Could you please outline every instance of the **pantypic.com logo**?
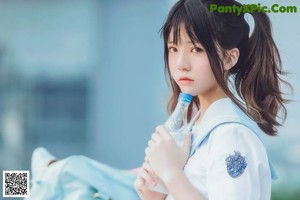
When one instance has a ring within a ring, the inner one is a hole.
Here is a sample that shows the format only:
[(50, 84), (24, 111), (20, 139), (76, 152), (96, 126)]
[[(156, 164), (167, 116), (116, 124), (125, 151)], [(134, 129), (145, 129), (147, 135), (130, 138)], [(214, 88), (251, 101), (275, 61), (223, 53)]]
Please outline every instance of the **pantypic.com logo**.
[(274, 4), (269, 7), (265, 5), (259, 4), (261, 3), (255, 4), (244, 4), (240, 6), (241, 5), (221, 5), (213, 4), (214, 3), (210, 4), (210, 12), (226, 13), (230, 13), (237, 14), (238, 16), (242, 14), (243, 13), (251, 13), (255, 12), (270, 13), (297, 13), (297, 6), (285, 6), (277, 4)]

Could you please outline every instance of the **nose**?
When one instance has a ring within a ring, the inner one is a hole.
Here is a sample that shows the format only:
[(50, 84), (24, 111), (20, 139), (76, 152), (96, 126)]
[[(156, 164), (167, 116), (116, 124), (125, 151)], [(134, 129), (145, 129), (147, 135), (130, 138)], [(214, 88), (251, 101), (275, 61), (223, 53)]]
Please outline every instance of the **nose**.
[(191, 68), (190, 61), (189, 63), (188, 55), (185, 54), (187, 53), (182, 52), (181, 54), (180, 52), (177, 58), (177, 69), (181, 71), (189, 71)]

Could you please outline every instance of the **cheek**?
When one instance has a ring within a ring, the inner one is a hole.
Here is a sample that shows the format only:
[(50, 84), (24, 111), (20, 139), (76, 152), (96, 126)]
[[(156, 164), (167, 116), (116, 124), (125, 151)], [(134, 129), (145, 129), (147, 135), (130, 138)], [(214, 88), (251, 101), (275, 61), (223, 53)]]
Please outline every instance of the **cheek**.
[(176, 67), (175, 63), (176, 63), (174, 58), (170, 57), (169, 56), (168, 63), (169, 69), (172, 76), (172, 78), (176, 69)]
[(202, 58), (198, 58), (193, 61), (193, 65), (196, 66), (194, 71), (198, 76), (206, 79), (211, 77), (212, 74), (213, 76), (213, 73), (209, 62), (208, 59)]
[(199, 72), (200, 76), (201, 76), (206, 79), (210, 79), (214, 76), (211, 68), (210, 65), (207, 65), (201, 69), (200, 70)]
[(208, 87), (216, 82), (216, 80), (210, 65), (209, 61), (204, 59), (205, 60), (202, 60), (197, 62), (199, 67), (196, 68), (194, 72), (195, 72), (196, 76), (199, 77), (198, 80), (199, 81), (198, 84), (202, 86), (200, 87)]

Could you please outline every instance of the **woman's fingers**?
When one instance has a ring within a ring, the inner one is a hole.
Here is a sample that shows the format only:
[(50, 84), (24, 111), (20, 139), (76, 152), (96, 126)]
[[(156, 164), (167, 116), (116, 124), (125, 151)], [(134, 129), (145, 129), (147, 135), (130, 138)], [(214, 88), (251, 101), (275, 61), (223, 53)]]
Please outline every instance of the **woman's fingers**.
[(145, 150), (145, 155), (147, 156), (149, 154), (150, 148), (148, 146)]
[(145, 184), (145, 180), (141, 177), (140, 176), (138, 177), (137, 178), (134, 183), (134, 185), (137, 191), (138, 190), (139, 192), (143, 192), (144, 184)]
[(144, 169), (141, 174), (141, 176), (145, 181), (145, 185), (149, 185), (148, 184), (155, 186), (153, 185), (156, 185), (156, 183), (154, 179), (153, 177), (152, 179), (152, 177), (148, 172), (146, 169)]
[[(149, 165), (148, 167), (146, 163), (142, 168), (137, 178), (134, 183), (134, 185), (137, 191), (141, 194), (145, 193), (145, 192), (150, 189), (148, 187), (152, 185), (153, 186), (157, 185), (156, 184), (156, 183), (152, 178), (151, 176), (146, 169), (146, 168), (149, 169)], [(145, 165), (145, 169), (144, 167)]]
[(145, 161), (143, 164), (143, 168), (146, 169), (146, 170), (150, 175), (152, 178), (154, 182), (157, 176), (155, 172), (153, 170), (149, 163), (150, 162)]
[(171, 136), (168, 132), (166, 128), (162, 125), (158, 126), (157, 126), (155, 130), (156, 130), (152, 135), (150, 140), (148, 142), (148, 147), (152, 148), (155, 144), (161, 142), (162, 139), (166, 139), (171, 138)]
[(160, 126), (156, 127), (156, 132), (153, 133), (150, 140), (148, 142), (148, 147), (152, 148), (154, 145), (160, 142), (161, 142), (162, 138), (161, 132), (164, 132), (164, 134), (164, 135), (168, 135), (168, 133), (166, 133), (165, 134), (166, 130), (164, 126)]
[(156, 127), (156, 131), (159, 135), (160, 138), (164, 140), (168, 140), (172, 139), (172, 137), (166, 128), (162, 125)]
[(155, 142), (155, 143), (159, 142), (161, 138), (160, 137), (158, 132), (154, 132), (151, 137), (151, 140)]
[(148, 147), (151, 147), (149, 148), (154, 147), (152, 146), (156, 143), (152, 140), (149, 140), (148, 143)]

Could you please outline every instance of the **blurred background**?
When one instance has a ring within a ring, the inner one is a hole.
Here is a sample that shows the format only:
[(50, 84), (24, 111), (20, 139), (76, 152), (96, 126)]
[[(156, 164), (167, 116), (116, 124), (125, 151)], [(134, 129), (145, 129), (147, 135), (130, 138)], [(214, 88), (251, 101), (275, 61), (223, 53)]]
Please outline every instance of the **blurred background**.
[[(30, 170), (31, 153), (36, 147), (43, 146), (60, 159), (75, 154), (85, 155), (99, 161), (118, 168), (127, 169), (137, 167), (143, 162), (145, 146), (156, 125), (163, 123), (167, 116), (166, 106), (169, 93), (164, 73), (163, 52), (163, 43), (159, 31), (174, 0), (25, 0), (0, 0), (0, 170)], [(300, 11), (295, 14), (287, 13), (269, 14), (273, 23), (274, 37), (281, 53), (285, 70), (291, 73), (285, 78), (294, 86), (294, 95), (286, 96), (296, 101), (288, 106), (288, 118), (276, 137), (263, 137), (271, 158), (280, 178), (273, 183), (272, 200), (282, 199), (293, 200), (300, 199), (300, 105), (299, 101), (300, 85), (299, 79), (300, 71), (298, 61), (300, 45), (300, 27), (296, 25), (300, 19)], [(256, 2), (267, 5), (277, 3), (281, 5), (296, 5), (299, 9), (299, 1), (268, 1)], [(248, 0), (241, 3), (255, 3)], [(2, 198), (2, 180), (0, 184)]]

